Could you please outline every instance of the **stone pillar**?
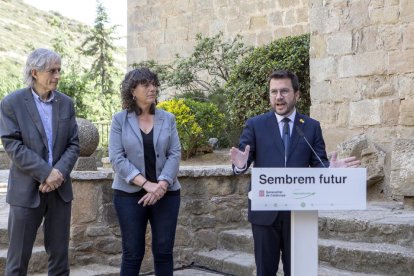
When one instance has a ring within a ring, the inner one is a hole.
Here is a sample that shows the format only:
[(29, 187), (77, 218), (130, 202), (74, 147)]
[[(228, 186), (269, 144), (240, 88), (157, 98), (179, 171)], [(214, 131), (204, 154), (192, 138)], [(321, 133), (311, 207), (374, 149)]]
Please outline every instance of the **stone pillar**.
[(121, 248), (121, 240), (119, 227), (112, 201), (113, 191), (111, 187), (113, 174), (111, 170), (103, 171), (73, 171), (71, 175), (73, 184), (74, 199), (72, 203), (71, 236), (71, 246), (74, 250), (74, 257), (77, 264), (84, 265), (94, 263), (99, 263), (116, 266), (120, 266)]

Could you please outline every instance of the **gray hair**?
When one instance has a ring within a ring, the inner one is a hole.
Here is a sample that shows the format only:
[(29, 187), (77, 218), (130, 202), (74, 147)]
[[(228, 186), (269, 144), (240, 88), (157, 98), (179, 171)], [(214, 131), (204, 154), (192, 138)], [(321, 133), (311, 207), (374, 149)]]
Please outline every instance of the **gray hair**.
[(47, 71), (51, 65), (57, 62), (61, 64), (61, 56), (57, 53), (48, 49), (40, 48), (35, 50), (28, 56), (24, 70), (24, 81), (28, 86), (33, 87), (36, 80), (32, 76), (32, 70), (43, 71)]

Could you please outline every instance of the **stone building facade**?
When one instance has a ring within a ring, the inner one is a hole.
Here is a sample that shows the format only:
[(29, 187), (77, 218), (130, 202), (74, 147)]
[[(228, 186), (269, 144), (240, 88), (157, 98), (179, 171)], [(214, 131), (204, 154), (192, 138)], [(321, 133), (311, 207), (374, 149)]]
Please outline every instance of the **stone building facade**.
[(414, 189), (414, 88), (414, 0), (408, 0), (196, 0), (128, 0), (128, 64), (148, 59), (154, 59), (163, 63), (170, 62), (176, 53), (184, 56), (193, 50), (195, 33), (211, 36), (221, 31), (229, 38), (241, 33), (246, 44), (257, 46), (288, 35), (311, 34), (310, 56), (311, 94), (312, 103), (311, 116), (319, 120), (323, 128), (328, 151), (337, 150), (337, 145), (357, 137), (353, 149), (342, 152), (355, 154), (370, 164), (369, 172), (374, 171), (379, 173), (371, 178), (377, 183), (369, 188), (372, 197), (405, 198), (407, 203), (413, 203)]
[(255, 46), (269, 43), (275, 39), (291, 35), (297, 35), (309, 32), (308, 0), (206, 0), (128, 0), (128, 14), (127, 63), (130, 64), (144, 60), (151, 59), (166, 63), (172, 60), (177, 53), (184, 56), (192, 51), (197, 33), (201, 33), (205, 36), (212, 36), (222, 31), (226, 37), (232, 37), (238, 34), (242, 35), (246, 44)]
[(335, 145), (358, 135), (365, 135), (367, 141), (385, 153), (383, 168), (384, 180), (376, 188), (376, 192), (384, 194), (388, 197), (405, 197), (408, 204), (414, 195), (414, 33), (414, 0), (356, 0), (352, 1), (340, 0), (330, 1), (310, 0), (311, 59), (310, 63), (311, 81), (311, 115), (321, 122), (329, 149), (335, 149)]

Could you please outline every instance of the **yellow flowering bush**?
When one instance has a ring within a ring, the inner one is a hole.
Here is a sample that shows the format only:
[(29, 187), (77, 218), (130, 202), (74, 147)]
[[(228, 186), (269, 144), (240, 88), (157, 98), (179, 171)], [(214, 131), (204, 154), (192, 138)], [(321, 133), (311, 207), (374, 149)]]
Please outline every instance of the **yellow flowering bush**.
[(185, 104), (184, 99), (171, 99), (173, 100), (163, 101), (156, 106), (167, 111), (175, 115), (176, 117), (177, 128), (181, 143), (183, 155), (183, 158), (188, 159), (191, 155), (195, 154), (198, 144), (202, 137), (202, 129), (196, 121), (195, 116), (191, 111), (189, 107)]
[(208, 139), (213, 137), (220, 139), (223, 134), (225, 125), (224, 120), (224, 115), (220, 112), (215, 104), (206, 102), (202, 102), (184, 98), (185, 99), (174, 99), (162, 102), (157, 106), (160, 108), (172, 113), (176, 116), (177, 127), (180, 138), (183, 151), (183, 158), (187, 158), (195, 154), (197, 149), (208, 144)]

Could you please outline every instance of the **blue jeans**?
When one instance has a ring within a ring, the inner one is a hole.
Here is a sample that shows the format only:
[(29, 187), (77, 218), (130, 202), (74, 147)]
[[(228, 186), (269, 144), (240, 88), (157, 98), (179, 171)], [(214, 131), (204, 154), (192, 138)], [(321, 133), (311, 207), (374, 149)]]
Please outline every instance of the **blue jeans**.
[(139, 199), (143, 196), (131, 196), (116, 191), (114, 197), (114, 205), (117, 213), (122, 237), (122, 259), (120, 276), (138, 276), (145, 251), (145, 237), (148, 220), (150, 222), (152, 235), (152, 251), (154, 259), (154, 268), (156, 276), (166, 276), (173, 275), (173, 249), (178, 215), (180, 203), (180, 194), (169, 195), (168, 193), (154, 205), (143, 207), (142, 204), (138, 204)]

